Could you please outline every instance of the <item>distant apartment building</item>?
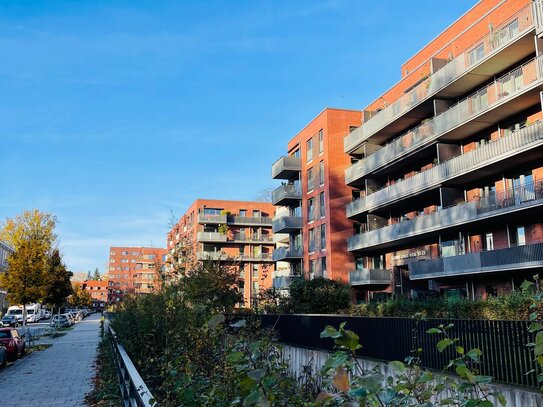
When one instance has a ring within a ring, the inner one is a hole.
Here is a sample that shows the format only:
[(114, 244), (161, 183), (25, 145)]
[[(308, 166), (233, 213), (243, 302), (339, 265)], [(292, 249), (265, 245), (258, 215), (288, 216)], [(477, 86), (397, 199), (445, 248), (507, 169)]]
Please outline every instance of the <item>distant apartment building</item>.
[(288, 142), (286, 155), (278, 159), (272, 166), (272, 178), (282, 181), (281, 185), (274, 190), (272, 196), (272, 203), (279, 207), (273, 222), (273, 232), (283, 234), (284, 238), (280, 241), (285, 245), (276, 249), (272, 255), (275, 262), (289, 262), (291, 275), (287, 277), (282, 276), (276, 283), (276, 288), (283, 288), (289, 285), (293, 278), (303, 275), (307, 278), (319, 276), (342, 281), (348, 281), (349, 272), (354, 268), (353, 257), (347, 249), (347, 238), (352, 235), (353, 222), (345, 216), (345, 205), (352, 200), (352, 189), (345, 185), (344, 172), (351, 163), (350, 157), (343, 152), (343, 136), (360, 125), (362, 115), (360, 111), (356, 111), (328, 108), (323, 111)]
[(274, 207), (271, 203), (221, 200), (197, 199), (168, 234), (168, 250), (173, 251), (184, 238), (191, 243), (196, 261), (209, 260), (220, 260), (231, 264), (238, 269), (243, 282), (240, 288), (244, 295), (245, 306), (249, 306), (257, 293), (261, 290), (271, 287), (273, 275), (275, 270), (272, 258), (272, 253), (275, 246), (272, 233), (272, 218), (274, 214)]
[(143, 247), (111, 247), (109, 252), (108, 271), (108, 302), (120, 302), (125, 295), (150, 293), (160, 288), (162, 267), (165, 261), (166, 249), (161, 248)]
[(109, 282), (106, 280), (87, 280), (81, 283), (82, 288), (89, 293), (92, 298), (92, 308), (99, 311), (104, 309), (104, 308), (108, 302), (108, 298)]
[[(6, 244), (0, 241), (0, 274), (6, 271), (8, 267), (8, 258), (13, 252), (12, 248)], [(0, 311), (8, 307), (6, 295), (7, 295), (6, 291), (0, 287)]]
[(525, 0), (484, 0), (479, 2), (400, 67), (402, 79), (363, 110), (363, 124), (345, 137), (343, 151), (351, 156), (353, 163), (345, 172), (346, 184), (353, 188), (355, 199), (346, 206), (347, 217), (355, 222), (355, 232), (348, 242), (348, 249), (355, 257), (355, 266), (348, 277), (359, 302), (394, 293), (417, 297), (435, 293), (472, 298), (494, 295), (518, 286), (543, 269), (543, 139), (542, 104), (543, 78), (542, 3)]

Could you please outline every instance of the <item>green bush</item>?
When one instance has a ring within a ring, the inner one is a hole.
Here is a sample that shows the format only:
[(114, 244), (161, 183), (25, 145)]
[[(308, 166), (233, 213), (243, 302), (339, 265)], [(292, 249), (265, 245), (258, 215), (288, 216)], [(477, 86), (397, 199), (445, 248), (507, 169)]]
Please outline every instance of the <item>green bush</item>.
[(286, 311), (293, 313), (336, 313), (343, 309), (347, 308), (351, 302), (351, 289), (349, 285), (340, 282), (319, 277), (311, 280), (299, 279), (293, 281), (289, 288), (289, 296), (285, 298), (279, 310)]

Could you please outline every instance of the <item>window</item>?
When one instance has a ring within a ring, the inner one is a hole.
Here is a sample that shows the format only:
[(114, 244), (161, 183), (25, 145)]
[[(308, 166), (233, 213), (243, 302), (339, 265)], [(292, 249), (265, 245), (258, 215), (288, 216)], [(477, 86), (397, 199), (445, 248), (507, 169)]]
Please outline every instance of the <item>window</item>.
[(130, 261), (127, 259), (121, 259), (121, 263), (127, 263)]
[(110, 254), (110, 255), (114, 256), (115, 255), (115, 251), (111, 251)]
[(319, 195), (319, 205), (320, 217), (324, 217), (325, 215), (326, 210), (325, 201), (325, 192), (321, 192)]
[(300, 158), (301, 154), (300, 156), (300, 149), (298, 149), (294, 151), (291, 155), (291, 156), (295, 157)]
[(321, 273), (322, 277), (326, 277), (327, 273), (327, 268), (326, 257), (323, 257), (320, 259), (321, 263)]
[(310, 278), (313, 278), (316, 270), (316, 264), (315, 260), (309, 260), (309, 266)]
[(313, 169), (311, 168), (307, 170), (307, 189), (308, 193), (314, 189), (313, 174)]
[(324, 137), (323, 130), (321, 129), (318, 134), (319, 138), (319, 154), (322, 154), (324, 149)]
[(321, 250), (325, 250), (326, 248), (326, 226), (325, 224), (321, 224), (320, 227), (320, 248)]
[(517, 233), (516, 239), (518, 247), (526, 244), (525, 228), (523, 226), (519, 226), (516, 231)]
[(109, 268), (110, 271), (114, 271), (115, 269), (115, 267), (111, 266)]
[(262, 217), (261, 216), (261, 211), (259, 210), (253, 210), (253, 217), (258, 218)]
[(257, 264), (254, 264), (252, 268), (252, 277), (254, 278), (258, 278), (259, 276), (259, 269)]
[(494, 250), (493, 241), (493, 234), (491, 233), (486, 233), (485, 238), (485, 250)]
[(109, 262), (110, 260), (110, 263), (114, 263), (115, 261), (115, 259), (114, 258), (110, 258)]
[(132, 254), (134, 256), (136, 256), (140, 254), (138, 251), (133, 251)]
[(311, 229), (309, 229), (309, 251), (310, 253), (315, 251), (315, 229), (313, 228)]
[(239, 216), (244, 217), (248, 216), (247, 215), (247, 210), (244, 209), (240, 209), (239, 212)]
[(325, 174), (324, 171), (324, 161), (320, 161), (319, 166), (319, 184), (320, 186), (324, 185)]
[(312, 138), (307, 141), (307, 162), (311, 161), (313, 158), (313, 142)]
[(122, 251), (121, 254), (123, 255), (127, 255), (130, 253), (127, 251)]
[(484, 43), (481, 43), (470, 51), (468, 55), (469, 60), (469, 64), (470, 66), (476, 63), (481, 60), (484, 56)]
[(131, 262), (134, 263), (136, 262), (136, 259), (131, 259)]
[(239, 248), (239, 252), (240, 254), (244, 254), (245, 250), (245, 246), (244, 245), (240, 245)]
[(259, 282), (253, 281), (252, 283), (253, 293), (256, 294), (259, 292)]
[(308, 201), (308, 215), (307, 220), (308, 222), (312, 222), (314, 219), (314, 198), (310, 198)]

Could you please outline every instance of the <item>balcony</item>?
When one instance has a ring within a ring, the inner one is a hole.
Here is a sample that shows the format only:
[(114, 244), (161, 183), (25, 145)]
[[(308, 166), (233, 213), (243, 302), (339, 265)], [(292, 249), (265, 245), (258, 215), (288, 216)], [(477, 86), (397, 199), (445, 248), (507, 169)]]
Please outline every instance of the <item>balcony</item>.
[(346, 183), (350, 185), (372, 173), (387, 167), (403, 165), (401, 159), (431, 145), (439, 140), (459, 140), (488, 127), (489, 123), (495, 123), (540, 102), (539, 95), (543, 81), (543, 56), (531, 60), (499, 78), (433, 118), (422, 123), (377, 151), (346, 169)]
[(211, 260), (215, 261), (220, 260), (224, 261), (229, 260), (233, 260), (226, 253), (218, 251), (212, 252), (205, 251), (201, 251), (196, 254), (197, 260)]
[(249, 236), (242, 234), (236, 233), (230, 241), (232, 241), (236, 243), (259, 243), (272, 244), (273, 242), (273, 236), (271, 235), (249, 235)]
[(272, 165), (272, 179), (283, 179), (290, 180), (294, 178), (298, 178), (302, 168), (301, 158), (292, 156), (283, 156)]
[(302, 229), (302, 218), (293, 216), (287, 216), (274, 219), (272, 225), (272, 229), (273, 233), (289, 233), (297, 231)]
[[(371, 137), (373, 141), (383, 142), (392, 135), (407, 128), (426, 116), (431, 109), (432, 98), (437, 97), (454, 98), (478, 86), (513, 64), (534, 52), (533, 39), (529, 34), (534, 31), (535, 25), (531, 6), (527, 6), (498, 27), (493, 28), (491, 33), (477, 41), (464, 52), (445, 64), (408, 92), (403, 95), (394, 103), (377, 112), (367, 112), (373, 116), (366, 120), (364, 124), (344, 138), (344, 149), (347, 154), (356, 152), (360, 145)], [(444, 60), (432, 59), (441, 65)], [(533, 4), (536, 9), (541, 9), (541, 5)]]
[(235, 216), (229, 215), (231, 216), (227, 216), (227, 222), (228, 224), (244, 226), (263, 226), (268, 227), (272, 225), (272, 219), (267, 216), (255, 216), (251, 217), (243, 216)]
[(383, 285), (388, 286), (391, 281), (391, 271), (384, 269), (357, 269), (349, 273), (349, 284), (352, 286), (362, 286), (379, 285)]
[(534, 244), (526, 245), (481, 252), (469, 253), (462, 255), (412, 262), (408, 264), (411, 280), (433, 279), (456, 276), (461, 276), (494, 272), (510, 271), (543, 267), (543, 243), (536, 243)]
[(301, 276), (291, 275), (293, 276), (283, 276), (275, 277), (273, 280), (273, 287), (277, 290), (284, 290), (289, 288), (293, 281), (303, 279), (303, 277)]
[(200, 242), (226, 242), (227, 240), (227, 235), (216, 232), (198, 232), (197, 235), (197, 240)]
[(245, 254), (241, 254), (234, 259), (240, 261), (259, 262), (273, 262), (272, 255), (272, 253), (247, 253)]
[(348, 241), (348, 251), (388, 247), (406, 240), (419, 237), (423, 235), (462, 225), (512, 213), (521, 210), (543, 206), (543, 180), (535, 183), (509, 189), (483, 197), (477, 200), (450, 207), (430, 214), (418, 216), (410, 220), (401, 221), (397, 223), (372, 230), (352, 236)]
[(536, 122), (535, 124), (520, 129), (507, 136), (502, 137), (467, 153), (460, 155), (413, 176), (353, 201), (346, 206), (347, 217), (352, 217), (379, 208), (439, 186), (446, 182), (487, 166), (539, 147), (543, 144), (543, 122)]
[(273, 205), (280, 206), (286, 206), (297, 205), (301, 199), (302, 195), (301, 187), (298, 181), (297, 183), (293, 184), (284, 184), (275, 189), (272, 193), (272, 201)]
[(224, 215), (220, 214), (211, 214), (199, 213), (197, 217), (198, 223), (201, 224), (226, 224), (227, 222), (227, 216), (225, 213)]
[(272, 257), (274, 261), (280, 261), (299, 260), (303, 258), (303, 249), (300, 245), (300, 247), (295, 247), (291, 249), (287, 247), (280, 247), (274, 250)]

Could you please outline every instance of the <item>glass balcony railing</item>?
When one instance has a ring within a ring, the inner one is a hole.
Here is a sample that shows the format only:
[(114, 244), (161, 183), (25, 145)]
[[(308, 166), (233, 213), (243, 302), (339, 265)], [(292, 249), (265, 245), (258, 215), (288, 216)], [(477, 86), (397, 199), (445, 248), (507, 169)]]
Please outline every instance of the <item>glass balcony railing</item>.
[(475, 42), (464, 52), (453, 59), (407, 93), (403, 95), (394, 103), (377, 112), (360, 127), (345, 137), (344, 142), (344, 149), (347, 154), (378, 131), (419, 104), (455, 81), (464, 74), (484, 60), (495, 54), (534, 28), (534, 22), (532, 6), (528, 5), (498, 27), (493, 28), (489, 34)]
[(302, 218), (297, 216), (285, 216), (274, 219), (272, 225), (272, 229), (274, 233), (287, 233), (301, 229), (302, 229)]
[(424, 122), (375, 152), (346, 169), (345, 173), (346, 183), (354, 181), (391, 162), (395, 161), (410, 152), (441, 137), (443, 134), (506, 101), (512, 99), (524, 91), (542, 82), (543, 74), (543, 57), (537, 57), (501, 77), (433, 118)]
[(292, 184), (284, 184), (275, 189), (272, 193), (272, 201), (273, 205), (282, 205), (286, 204), (290, 201), (296, 201), (301, 200), (302, 195), (301, 186), (299, 182)]
[(282, 276), (274, 277), (273, 280), (273, 287), (278, 290), (284, 289), (288, 289), (288, 288), (292, 283), (292, 282), (296, 280), (303, 279), (303, 276), (292, 275), (290, 276)]
[(421, 261), (410, 262), (408, 265), (411, 280), (432, 279), (443, 277), (455, 276), (493, 272), (516, 270), (528, 267), (543, 267), (543, 243), (534, 243), (506, 248), (479, 252), (465, 253), (467, 254)]
[(198, 232), (197, 235), (197, 240), (202, 242), (206, 241), (207, 242), (226, 242), (227, 240), (227, 236), (218, 232)]
[(222, 224), (226, 224), (227, 222), (227, 215), (225, 214), (211, 214), (199, 213), (197, 219), (198, 219), (198, 223), (207, 223)]
[(364, 212), (437, 186), (444, 182), (461, 175), (510, 156), (536, 147), (543, 143), (543, 122), (536, 122), (535, 124), (522, 128), (506, 136), (500, 138), (469, 152), (462, 154), (402, 181), (396, 183), (353, 201), (346, 206), (347, 218)]
[(386, 285), (390, 284), (391, 280), (391, 271), (386, 269), (356, 269), (349, 273), (349, 283), (351, 286), (370, 285)]
[(350, 237), (348, 241), (348, 250), (353, 251), (368, 248), (397, 240), (415, 237), (425, 234), (442, 230), (462, 224), (473, 222), (531, 207), (543, 205), (543, 180), (500, 191), (481, 197), (469, 202), (463, 203), (428, 214), (409, 219), (403, 220), (393, 224), (375, 228)]
[(300, 157), (288, 156), (283, 156), (272, 165), (272, 178), (277, 179), (290, 179), (297, 176), (301, 171), (302, 166)]
[(291, 248), (287, 247), (280, 247), (274, 250), (272, 257), (274, 261), (281, 261), (299, 259), (303, 258), (303, 249), (300, 245), (299, 247), (295, 247)]

